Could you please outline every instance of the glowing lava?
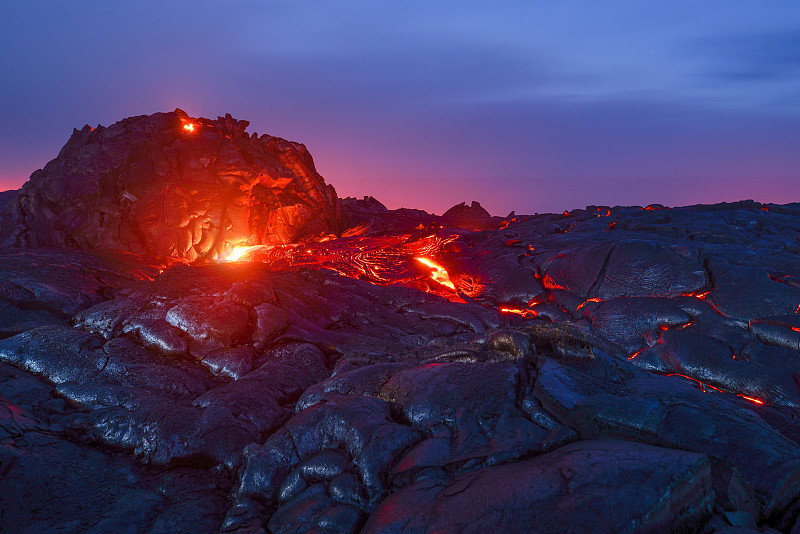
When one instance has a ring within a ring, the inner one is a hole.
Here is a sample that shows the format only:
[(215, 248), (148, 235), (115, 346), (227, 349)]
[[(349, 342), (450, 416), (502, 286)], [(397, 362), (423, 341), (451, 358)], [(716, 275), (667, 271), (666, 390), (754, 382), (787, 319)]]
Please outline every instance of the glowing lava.
[(342, 275), (380, 285), (402, 285), (435, 293), (454, 302), (464, 302), (448, 272), (436, 259), (446, 245), (457, 239), (460, 234), (449, 230), (441, 230), (435, 234), (411, 240), (409, 235), (379, 236), (352, 236), (333, 239), (281, 245), (224, 246), (217, 256), (217, 262), (235, 262), (239, 261), (260, 262), (281, 270), (291, 268), (325, 269), (334, 271)]
[(597, 297), (593, 297), (586, 300), (582, 303), (576, 308), (576, 311), (579, 310), (584, 307), (587, 303), (592, 302), (603, 302), (602, 299), (601, 299)]
[(629, 357), (628, 356), (628, 360), (632, 360), (642, 352), (648, 348), (649, 347), (645, 347), (635, 352)]
[[(413, 239), (408, 235), (382, 236), (352, 236), (331, 240), (283, 245), (228, 246), (219, 256), (218, 261), (223, 262), (254, 261), (276, 266), (280, 269), (293, 268), (328, 269), (345, 276), (381, 285), (403, 285), (435, 293), (454, 302), (465, 302), (448, 272), (435, 258), (444, 251), (444, 246), (458, 239), (459, 234), (448, 230), (441, 230), (435, 234)], [(547, 298), (540, 296), (530, 300), (526, 308), (503, 306), (496, 308), (501, 314), (516, 315), (524, 319), (535, 319), (539, 314), (532, 308)], [(664, 376), (678, 376), (695, 382), (703, 392), (731, 393), (755, 404), (766, 404), (761, 399), (726, 391), (686, 375), (671, 373)], [(542, 278), (544, 287), (551, 290), (568, 290), (553, 280), (548, 272)], [(682, 295), (704, 301), (719, 313), (706, 298), (710, 291), (683, 293)], [(577, 306), (578, 311), (590, 303), (603, 303), (602, 298), (590, 297)], [(421, 286), (419, 269), (413, 266), (414, 261), (426, 269), (422, 274), (429, 280)], [(650, 347), (645, 347), (630, 354), (627, 360), (633, 360)], [(656, 327), (660, 334), (670, 329), (669, 324)], [(675, 328), (681, 330), (691, 326), (694, 320)], [(658, 343), (663, 343), (663, 338), (659, 334)], [(434, 281), (440, 287), (430, 284), (430, 280)], [(791, 327), (795, 332), (799, 327)], [(512, 240), (511, 245), (518, 244)]]
[(189, 122), (184, 119), (182, 119), (183, 124), (182, 128), (185, 133), (194, 133), (196, 126), (194, 123)]
[(538, 315), (536, 311), (528, 308), (523, 310), (515, 308), (502, 307), (498, 309), (502, 313), (506, 313), (515, 314), (520, 316), (524, 318), (536, 318)]
[(736, 395), (740, 397), (757, 404), (761, 405), (765, 404), (763, 403), (765, 402), (759, 399), (739, 394)]
[(231, 248), (228, 252), (220, 256), (220, 261), (227, 262), (248, 261), (243, 259), (246, 254), (254, 250), (260, 248), (264, 248), (260, 245), (253, 246), (235, 246)]
[(688, 297), (693, 297), (697, 298), (701, 300), (705, 300), (705, 299), (710, 292), (710, 290), (707, 291), (699, 293), (684, 293), (681, 295)]
[(449, 277), (448, 273), (441, 265), (429, 258), (419, 257), (415, 257), (414, 259), (431, 269), (430, 277), (436, 282), (449, 288), (455, 291), (455, 286)]
[[(726, 391), (711, 385), (703, 382), (699, 380), (685, 375), (677, 373), (672, 373), (664, 375), (668, 377), (675, 376), (684, 378), (692, 381), (698, 384), (702, 392), (708, 393), (708, 390), (705, 388), (709, 388), (720, 393), (726, 393)], [(757, 404), (761, 405), (766, 404), (762, 400), (752, 397), (747, 396), (742, 394), (734, 394), (737, 396), (744, 399)]]

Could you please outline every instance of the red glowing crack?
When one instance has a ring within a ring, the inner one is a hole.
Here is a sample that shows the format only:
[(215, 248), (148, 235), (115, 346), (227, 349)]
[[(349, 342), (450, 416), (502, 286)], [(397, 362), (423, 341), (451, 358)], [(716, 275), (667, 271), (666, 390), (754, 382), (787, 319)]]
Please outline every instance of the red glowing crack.
[[(668, 377), (675, 376), (681, 377), (692, 381), (698, 384), (702, 392), (708, 393), (707, 388), (720, 393), (731, 393), (721, 389), (709, 384), (703, 382), (697, 379), (682, 374), (676, 373), (671, 373), (669, 374), (663, 375)], [(735, 395), (751, 402), (755, 404), (762, 405), (766, 404), (762, 400), (742, 394), (733, 393)]]

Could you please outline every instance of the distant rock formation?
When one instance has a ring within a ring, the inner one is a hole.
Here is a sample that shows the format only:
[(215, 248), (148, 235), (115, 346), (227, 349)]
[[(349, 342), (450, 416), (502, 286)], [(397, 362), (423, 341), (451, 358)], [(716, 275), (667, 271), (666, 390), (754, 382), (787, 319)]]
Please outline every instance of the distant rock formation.
[(161, 257), (179, 257), (189, 261), (220, 256), (234, 246), (284, 243), (341, 230), (341, 214), (336, 191), (316, 172), (312, 158), (304, 145), (268, 135), (246, 134), (247, 123), (227, 115), (214, 120), (190, 117), (178, 108), (173, 112), (127, 118), (108, 127), (76, 129), (57, 157), (35, 173), (5, 209), (0, 230), (5, 246), (36, 247), (64, 247), (82, 249), (118, 249)]
[(480, 203), (476, 201), (472, 201), (470, 205), (463, 202), (452, 207), (445, 212), (442, 216), (442, 220), (449, 226), (457, 226), (468, 229), (475, 230), (487, 230), (496, 228), (501, 220), (499, 217), (492, 217), (489, 212), (482, 207)]
[(447, 210), (443, 215), (443, 217), (454, 217), (488, 218), (492, 216), (482, 207), (480, 203), (476, 201), (472, 201), (470, 206), (467, 206), (465, 202), (456, 205)]
[[(472, 201), (471, 206), (463, 202), (452, 207), (440, 216), (417, 209), (402, 208), (390, 210), (384, 205), (372, 196), (365, 196), (361, 199), (351, 197), (341, 198), (341, 207), (346, 230), (345, 235), (358, 233), (362, 235), (413, 234), (417, 232), (433, 231), (444, 228), (468, 230), (473, 231), (499, 229), (504, 223), (507, 227), (509, 222), (500, 217), (493, 217), (476, 201)], [(509, 221), (515, 217), (513, 213), (508, 217)]]

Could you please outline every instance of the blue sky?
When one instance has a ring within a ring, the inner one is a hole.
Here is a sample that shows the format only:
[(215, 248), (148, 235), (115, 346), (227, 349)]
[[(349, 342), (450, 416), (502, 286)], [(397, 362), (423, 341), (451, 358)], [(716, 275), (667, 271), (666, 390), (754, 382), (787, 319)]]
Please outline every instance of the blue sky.
[(558, 211), (594, 204), (692, 204), (752, 198), (767, 202), (800, 202), (800, 5), (784, 1), (568, 1), (559, 2), (383, 1), (141, 1), (134, 3), (42, 1), (6, 5), (0, 25), (0, 188), (16, 188), (57, 153), (75, 126), (113, 123), (123, 117), (181, 108), (195, 116), (233, 115), (251, 122), (250, 129), (306, 143), (322, 175), (344, 196), (372, 195), (392, 207), (417, 207), (440, 213), (460, 201), (478, 200), (493, 213)]

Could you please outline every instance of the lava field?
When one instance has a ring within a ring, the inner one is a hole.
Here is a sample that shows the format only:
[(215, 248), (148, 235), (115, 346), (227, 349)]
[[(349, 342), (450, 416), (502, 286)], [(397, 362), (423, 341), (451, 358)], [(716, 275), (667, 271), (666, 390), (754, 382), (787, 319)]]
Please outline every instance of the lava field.
[(3, 194), (0, 260), (0, 531), (19, 533), (230, 533), (605, 532), (800, 533), (800, 204), (764, 205), (751, 201), (677, 208), (593, 206), (557, 214), (491, 216), (476, 202), (461, 204), (438, 216), (414, 209), (389, 210), (372, 197), (340, 199), (318, 173), (304, 145), (246, 131), (246, 120), (193, 118), (178, 110), (76, 131), (60, 154), (18, 191)]

